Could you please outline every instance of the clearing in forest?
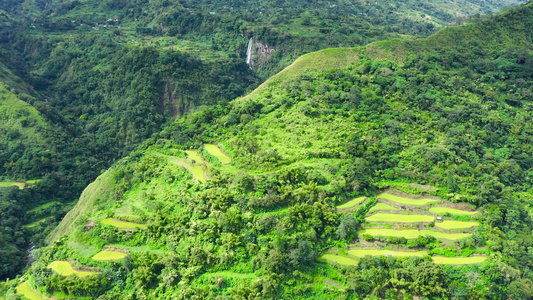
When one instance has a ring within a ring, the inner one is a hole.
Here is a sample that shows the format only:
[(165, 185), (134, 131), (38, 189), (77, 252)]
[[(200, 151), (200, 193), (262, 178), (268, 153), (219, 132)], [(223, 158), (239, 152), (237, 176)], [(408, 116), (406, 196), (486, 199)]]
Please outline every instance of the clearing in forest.
[(79, 277), (86, 277), (98, 274), (99, 272), (83, 271), (79, 271), (74, 269), (70, 262), (66, 261), (54, 261), (48, 265), (48, 268), (51, 269), (56, 272), (60, 275), (65, 276), (77, 275)]
[(103, 250), (92, 257), (93, 260), (102, 261), (111, 261), (120, 260), (127, 256), (126, 255), (126, 254), (122, 252), (117, 251)]
[(404, 229), (400, 230), (384, 228), (368, 228), (360, 231), (359, 233), (360, 235), (367, 234), (373, 237), (382, 236), (387, 236), (400, 238), (403, 237), (407, 239), (415, 239), (421, 236), (432, 236), (438, 239), (457, 240), (469, 237), (472, 235), (468, 233), (451, 233), (439, 232), (431, 230)]
[(412, 199), (398, 196), (390, 194), (384, 193), (381, 194), (376, 197), (379, 199), (384, 199), (401, 204), (408, 205), (421, 205), (421, 206), (429, 204), (438, 202), (437, 200), (431, 199)]
[(448, 230), (459, 229), (465, 229), (479, 226), (479, 223), (475, 221), (459, 221), (449, 220), (445, 220), (442, 222), (436, 223), (435, 226), (444, 229)]
[(352, 249), (348, 250), (348, 254), (357, 257), (361, 258), (368, 255), (373, 256), (383, 256), (404, 257), (409, 257), (413, 256), (422, 257), (429, 255), (427, 251), (397, 251), (377, 249)]
[(138, 228), (142, 229), (146, 229), (147, 227), (146, 225), (130, 222), (128, 222), (116, 220), (112, 218), (108, 218), (101, 221), (101, 223), (105, 225), (110, 225), (115, 227), (119, 229), (134, 229)]
[(377, 204), (370, 208), (369, 213), (371, 212), (378, 211), (392, 211), (399, 210), (399, 209), (390, 205), (383, 203), (377, 203)]
[(231, 162), (231, 157), (225, 153), (217, 146), (213, 144), (204, 144), (205, 148), (208, 153), (214, 156), (223, 164), (230, 164)]
[(24, 182), (6, 181), (0, 181), (0, 187), (5, 187), (16, 186), (20, 189), (23, 189), (25, 185), (25, 183)]
[(413, 215), (395, 214), (377, 213), (366, 218), (366, 222), (376, 222), (397, 223), (430, 223), (435, 221), (435, 217), (427, 215)]
[(469, 216), (474, 215), (478, 213), (477, 211), (469, 211), (451, 208), (445, 207), (433, 207), (428, 210), (431, 212), (437, 214), (444, 214), (448, 213), (456, 215), (464, 215)]
[(356, 198), (355, 198), (349, 201), (348, 202), (341, 205), (337, 206), (337, 209), (345, 209), (354, 207), (364, 201), (364, 200), (368, 198), (364, 196)]
[(46, 221), (50, 220), (54, 218), (54, 216), (51, 216), (44, 218), (31, 223), (23, 226), (23, 227), (28, 228), (33, 228), (42, 223)]
[(437, 264), (456, 265), (474, 264), (478, 264), (483, 262), (489, 258), (485, 256), (480, 256), (458, 257), (453, 257), (437, 256), (433, 256), (432, 258), (433, 262)]
[(16, 289), (17, 294), (21, 295), (28, 299), (33, 300), (45, 300), (45, 298), (31, 288), (28, 281), (25, 281), (17, 286)]
[(19, 189), (23, 189), (28, 185), (30, 186), (35, 184), (42, 180), (38, 179), (36, 180), (18, 181), (0, 181), (0, 188), (3, 187), (17, 186)]
[(357, 261), (353, 259), (343, 256), (336, 255), (330, 254), (324, 254), (324, 255), (320, 257), (320, 259), (325, 260), (331, 263), (337, 263), (337, 264), (346, 266), (355, 265), (357, 264)]

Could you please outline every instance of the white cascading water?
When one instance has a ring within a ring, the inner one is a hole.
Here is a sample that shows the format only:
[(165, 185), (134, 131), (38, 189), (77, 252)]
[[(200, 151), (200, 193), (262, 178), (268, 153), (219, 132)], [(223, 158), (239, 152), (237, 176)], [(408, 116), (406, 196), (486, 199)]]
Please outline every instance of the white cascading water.
[(250, 38), (247, 50), (246, 63), (250, 68), (251, 70), (252, 68), (251, 62), (252, 50), (253, 42), (253, 38), (254, 37)]

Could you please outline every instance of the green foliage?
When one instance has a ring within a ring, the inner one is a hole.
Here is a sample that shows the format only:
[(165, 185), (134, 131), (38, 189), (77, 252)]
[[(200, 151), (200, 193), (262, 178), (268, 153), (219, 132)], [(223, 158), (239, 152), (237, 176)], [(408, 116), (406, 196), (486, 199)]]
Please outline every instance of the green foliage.
[[(197, 78), (207, 71), (230, 81), (219, 62), (202, 62), (182, 53), (161, 52), (155, 47), (125, 46), (114, 54), (108, 36), (60, 41), (51, 53), (35, 53), (50, 59), (31, 68), (38, 89), (54, 95), (44, 114), (51, 119), (57, 111), (74, 118), (57, 118), (71, 124), (78, 149), (70, 157), (100, 157), (99, 163), (121, 157), (146, 137), (147, 141), (88, 187), (72, 213), (65, 218), (54, 237), (68, 234), (43, 250), (28, 274), (34, 276), (37, 285), (52, 291), (112, 299), (131, 298), (244, 298), (367, 297), (469, 297), (503, 298), (507, 292), (528, 297), (529, 275), (532, 221), (524, 203), (531, 196), (530, 127), (531, 111), (519, 95), (528, 95), (532, 82), (530, 49), (532, 21), (531, 3), (505, 14), (460, 27), (447, 29), (425, 40), (380, 42), (363, 48), (325, 50), (308, 56), (245, 98), (208, 107), (184, 115), (152, 137), (173, 114), (154, 105), (169, 81), (200, 89), (198, 103), (211, 104), (219, 100), (218, 81), (208, 77), (198, 79), (198, 84), (185, 85), (188, 67)], [(364, 257), (356, 266), (325, 270), (316, 259), (323, 250), (345, 244), (373, 206), (384, 182), (417, 182), (443, 188), (446, 200), (465, 201), (482, 207), (483, 217), (476, 232), (454, 234), (433, 230), (379, 228), (362, 231), (365, 239), (431, 249), (439, 247), (435, 239), (447, 239), (466, 250), (470, 244), (485, 245), (494, 258), (478, 267), (450, 271), (423, 258)], [(205, 143), (221, 143), (231, 156), (231, 165), (214, 164), (205, 183), (194, 182), (174, 161), (185, 158), (183, 150), (200, 149)], [(85, 284), (72, 279), (59, 278), (43, 270), (50, 261), (69, 258), (102, 269), (102, 275)], [(96, 252), (108, 243), (132, 249), (122, 263), (93, 261), (72, 249), (68, 242), (94, 247)], [(146, 229), (128, 233), (99, 222), (113, 216), (123, 216), (148, 224)], [(338, 212), (335, 206), (359, 194), (371, 197), (349, 217)], [(328, 271), (346, 288), (330, 289), (321, 282)], [(39, 184), (52, 190), (65, 178), (58, 176), (46, 178)], [(246, 65), (234, 63), (243, 73), (239, 86), (251, 81)], [(315, 16), (303, 14), (296, 24), (311, 27)], [(31, 42), (48, 44), (54, 41), (38, 37), (21, 45), (31, 50)], [(94, 56), (85, 59), (76, 54), (94, 47)], [(90, 178), (100, 165), (86, 162)], [(151, 18), (128, 6), (132, 16)], [(16, 191), (22, 200), (33, 192)], [(138, 27), (140, 34), (159, 29), (148, 28)], [(185, 20), (169, 17), (168, 25)], [(81, 172), (76, 166), (67, 179)], [(81, 108), (70, 112), (70, 102)], [(328, 58), (310, 65), (313, 58)]]

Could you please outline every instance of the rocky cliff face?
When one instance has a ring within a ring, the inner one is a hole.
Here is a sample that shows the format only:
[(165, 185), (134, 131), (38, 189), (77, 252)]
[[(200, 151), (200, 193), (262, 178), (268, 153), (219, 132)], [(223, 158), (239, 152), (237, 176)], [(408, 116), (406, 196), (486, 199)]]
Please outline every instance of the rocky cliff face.
[(252, 69), (255, 69), (260, 68), (265, 65), (272, 55), (273, 52), (277, 50), (277, 47), (273, 46), (270, 46), (260, 41), (253, 41), (253, 42), (250, 65)]

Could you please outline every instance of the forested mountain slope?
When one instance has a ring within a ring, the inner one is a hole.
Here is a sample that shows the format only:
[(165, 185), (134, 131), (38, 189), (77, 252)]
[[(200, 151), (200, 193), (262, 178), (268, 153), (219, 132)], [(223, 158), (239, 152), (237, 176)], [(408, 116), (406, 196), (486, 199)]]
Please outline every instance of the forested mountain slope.
[[(14, 257), (24, 257), (24, 247), (31, 241), (38, 245), (48, 233), (74, 204), (83, 189), (112, 164), (181, 115), (199, 110), (209, 105), (226, 103), (256, 86), (264, 78), (289, 64), (300, 54), (328, 47), (361, 45), (391, 37), (409, 38), (427, 35), (453, 22), (457, 24), (471, 20), (467, 15), (483, 14), (524, 1), (481, 1), (463, 0), (445, 4), (429, 0), (423, 2), (409, 1), (351, 2), (301, 1), (297, 3), (280, 1), (148, 1), (73, 1), (7, 0), (0, 3), (0, 80), (7, 90), (6, 99), (14, 99), (12, 95), (27, 103), (16, 102), (29, 111), (12, 115), (4, 128), (9, 131), (0, 143), (1, 202), (18, 209), (6, 210), (5, 221), (6, 234), (17, 239), (18, 246), (14, 247), (10, 242), (0, 245), (0, 249), (18, 249)], [(0, 278), (15, 277), (16, 271), (12, 266), (23, 266), (24, 262), (12, 263), (7, 259), (5, 265), (0, 266)], [(246, 48), (252, 36), (252, 70), (245, 64)], [(21, 189), (3, 186), (23, 185), (30, 188)]]
[[(531, 217), (532, 178), (531, 174), (533, 59), (533, 4), (528, 4), (468, 25), (446, 29), (424, 40), (378, 42), (365, 47), (329, 49), (305, 56), (249, 96), (181, 117), (126, 158), (119, 161), (87, 189), (82, 198), (53, 235), (53, 244), (35, 252), (36, 260), (22, 278), (1, 287), (8, 298), (18, 285), (18, 294), (39, 293), (57, 298), (152, 299), (230, 298), (235, 299), (285, 298), (383, 298), (440, 297), (459, 299), (527, 299), (533, 296)], [(411, 257), (363, 257), (355, 264), (350, 257), (355, 247), (386, 248)], [(417, 237), (394, 238), (389, 231), (404, 232), (423, 232)], [(446, 211), (440, 224), (431, 211)], [(421, 195), (412, 199), (396, 190)], [(460, 234), (454, 227), (474, 227)], [(321, 64), (316, 61), (331, 61), (334, 68)], [(380, 236), (369, 235), (370, 230), (382, 232)], [(371, 210), (388, 211), (377, 215)], [(363, 225), (366, 235), (357, 230)]]
[(329, 47), (364, 45), (370, 42), (398, 36), (426, 36), (454, 22), (464, 22), (470, 16), (497, 12), (502, 6), (515, 5), (526, 1), (521, 0), (489, 1), (463, 0), (445, 3), (433, 0), (419, 1), (331, 1), (315, 0), (294, 2), (290, 1), (150, 1), (145, 0), (131, 1), (33, 1), (7, 1), (0, 7), (17, 18), (22, 26), (35, 36), (47, 35), (66, 36), (83, 34), (100, 35), (111, 31), (123, 37), (122, 42), (131, 43), (141, 42), (168, 46), (189, 52), (202, 51), (208, 55), (245, 58), (249, 38), (254, 37), (254, 68), (263, 78), (272, 75), (301, 54)]

